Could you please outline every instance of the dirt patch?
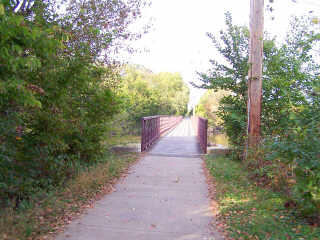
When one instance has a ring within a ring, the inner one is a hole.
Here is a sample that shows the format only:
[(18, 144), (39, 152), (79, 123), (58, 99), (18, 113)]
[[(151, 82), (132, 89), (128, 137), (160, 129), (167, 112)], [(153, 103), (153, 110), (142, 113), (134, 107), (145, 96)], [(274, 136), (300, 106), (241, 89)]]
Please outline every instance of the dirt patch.
[(115, 146), (117, 147), (113, 147), (112, 146), (111, 151), (116, 153), (131, 152), (138, 152), (136, 153), (140, 152), (140, 149), (139, 148), (124, 146)]

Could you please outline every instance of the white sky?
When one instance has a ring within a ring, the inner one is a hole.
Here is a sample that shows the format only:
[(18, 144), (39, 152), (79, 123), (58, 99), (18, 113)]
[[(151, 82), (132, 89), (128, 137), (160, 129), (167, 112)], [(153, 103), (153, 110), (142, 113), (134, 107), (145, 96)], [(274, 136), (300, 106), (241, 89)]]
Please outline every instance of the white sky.
[[(213, 59), (218, 57), (210, 40), (206, 35), (207, 32), (216, 33), (217, 37), (219, 32), (224, 26), (224, 13), (229, 10), (232, 14), (234, 24), (248, 26), (250, 5), (250, 0), (152, 0), (152, 6), (143, 12), (145, 22), (152, 17), (153, 19), (153, 26), (150, 32), (142, 37), (142, 39), (135, 43), (135, 47), (149, 50), (146, 52), (142, 52), (132, 55), (130, 61), (131, 63), (143, 65), (156, 73), (161, 72), (180, 72), (185, 82), (196, 81), (197, 79), (196, 71), (205, 71), (210, 67), (209, 63), (209, 59)], [(309, 10), (314, 10), (314, 14), (320, 16), (320, 0), (296, 0), (296, 4), (289, 0), (274, 0), (272, 6), (275, 10), (271, 14), (269, 11), (265, 13), (265, 30), (273, 35), (277, 35), (280, 39), (284, 37), (288, 28), (289, 19), (291, 15), (301, 15), (308, 14)], [(191, 105), (197, 103), (203, 90), (191, 88), (190, 101)], [(265, 7), (269, 2), (269, 0), (265, 0)], [(273, 15), (275, 20), (270, 20)]]

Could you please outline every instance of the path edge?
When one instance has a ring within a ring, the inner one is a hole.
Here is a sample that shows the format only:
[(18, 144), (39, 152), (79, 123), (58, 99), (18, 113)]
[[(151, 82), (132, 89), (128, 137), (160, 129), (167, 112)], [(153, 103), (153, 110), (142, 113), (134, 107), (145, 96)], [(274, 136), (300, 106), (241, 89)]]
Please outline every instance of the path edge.
[(219, 215), (220, 211), (219, 208), (219, 204), (217, 200), (216, 191), (216, 183), (214, 178), (211, 174), (207, 166), (206, 157), (206, 155), (203, 155), (200, 157), (202, 161), (202, 168), (206, 183), (207, 183), (208, 191), (208, 195), (210, 211), (212, 212), (213, 216), (211, 222), (210, 221), (211, 227), (211, 231), (214, 232), (218, 232), (223, 239), (227, 240), (231, 240), (228, 236), (227, 230), (225, 228), (225, 224), (220, 220), (219, 219)]
[(116, 189), (113, 187), (125, 179), (132, 168), (142, 160), (148, 154), (145, 152), (139, 153), (135, 153), (138, 155), (136, 160), (131, 163), (126, 167), (121, 172), (120, 176), (116, 177), (105, 183), (102, 188), (104, 190), (100, 192), (96, 192), (94, 196), (87, 201), (83, 203), (80, 210), (78, 212), (74, 212), (70, 215), (64, 214), (66, 215), (61, 216), (62, 223), (58, 228), (47, 234), (39, 236), (40, 237), (39, 239), (55, 240), (58, 235), (64, 233), (71, 222), (81, 218), (88, 210), (89, 209), (93, 208), (97, 201), (101, 200), (101, 199), (107, 195), (111, 194)]

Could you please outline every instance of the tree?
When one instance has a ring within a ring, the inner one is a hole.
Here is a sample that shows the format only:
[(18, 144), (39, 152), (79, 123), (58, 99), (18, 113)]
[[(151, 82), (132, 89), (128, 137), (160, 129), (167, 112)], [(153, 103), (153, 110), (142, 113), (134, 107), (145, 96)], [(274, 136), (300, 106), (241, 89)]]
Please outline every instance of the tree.
[(117, 0), (113, 1), (105, 0), (94, 0), (90, 1), (82, 0), (70, 0), (65, 13), (61, 20), (63, 28), (70, 29), (70, 32), (68, 44), (72, 45), (72, 48), (81, 49), (85, 46), (87, 46), (86, 52), (92, 56), (92, 61), (101, 61), (107, 64), (113, 63), (113, 57), (120, 48), (126, 47), (125, 43), (129, 41), (142, 37), (140, 36), (147, 31), (148, 26), (144, 26), (136, 32), (133, 32), (129, 27), (131, 24), (141, 17), (141, 8), (145, 7), (148, 3), (146, 0), (135, 0), (131, 1)]
[(246, 136), (247, 118), (246, 114), (247, 108), (247, 89), (248, 67), (248, 44), (249, 30), (245, 27), (234, 26), (232, 23), (232, 18), (230, 13), (226, 13), (226, 19), (227, 31), (220, 31), (220, 42), (213, 34), (208, 34), (208, 36), (212, 41), (215, 47), (225, 60), (225, 63), (220, 63), (213, 59), (209, 60), (212, 66), (207, 73), (199, 73), (200, 80), (202, 81), (202, 84), (196, 86), (207, 89), (213, 89), (214, 91), (223, 90), (231, 94), (221, 99), (218, 115), (224, 122), (225, 130), (228, 136), (231, 145), (233, 146), (238, 157), (242, 154)]
[[(118, 16), (118, 7), (129, 10), (131, 5), (139, 1), (131, 1), (127, 6), (124, 2), (116, 1), (92, 1), (86, 5), (83, 13), (76, 5), (85, 2), (75, 1), (70, 2), (71, 6), (80, 11), (79, 16), (85, 15), (85, 20), (96, 28), (90, 29), (85, 27), (81, 30), (80, 21), (74, 26), (70, 24), (70, 20), (76, 20), (75, 10), (62, 16), (56, 12), (56, 6), (55, 1), (1, 1), (0, 6), (0, 72), (1, 76), (0, 89), (0, 204), (14, 200), (18, 203), (41, 189), (46, 190), (63, 183), (66, 179), (72, 177), (80, 167), (95, 163), (102, 155), (104, 148), (102, 142), (107, 130), (106, 125), (119, 110), (120, 100), (115, 92), (114, 81), (120, 78), (118, 71), (110, 65), (115, 57), (108, 57), (94, 47), (99, 44), (107, 49), (120, 43), (124, 32), (130, 35), (128, 25), (137, 18), (132, 18), (128, 15)], [(106, 29), (94, 14), (102, 2), (109, 3), (109, 8), (103, 11), (117, 17), (112, 18), (114, 26), (107, 34)], [(92, 24), (92, 20), (97, 20), (97, 25)], [(79, 38), (73, 34), (78, 34)]]
[[(255, 174), (259, 173), (278, 189), (282, 189), (288, 197), (292, 199), (304, 214), (312, 216), (319, 213), (319, 198), (320, 190), (319, 186), (320, 180), (320, 157), (319, 104), (319, 65), (315, 61), (315, 46), (319, 45), (320, 34), (316, 32), (310, 18), (305, 17), (300, 19), (293, 18), (290, 30), (287, 36), (286, 42), (277, 47), (276, 40), (264, 35), (263, 87), (262, 116), (262, 145), (260, 151), (260, 161), (247, 161), (247, 167)], [(233, 150), (234, 156), (241, 159), (244, 147), (247, 123), (246, 114), (246, 96), (247, 89), (246, 80), (248, 52), (248, 29), (232, 25), (231, 16), (227, 13), (226, 17), (227, 31), (221, 31), (220, 41), (210, 35), (216, 47), (225, 60), (222, 64), (211, 59), (212, 67), (208, 72), (199, 74), (202, 83), (199, 87), (216, 90), (228, 90), (231, 94), (221, 99), (218, 114), (224, 122), (224, 127)]]
[[(317, 66), (314, 62), (312, 56), (312, 46), (319, 36), (310, 30), (306, 30), (307, 26), (310, 29), (310, 20), (308, 25), (308, 20), (302, 20), (294, 19), (292, 29), (287, 39), (287, 43), (278, 48), (273, 40), (265, 34), (264, 49), (263, 84), (262, 136), (284, 133), (286, 124), (282, 119), (286, 119), (287, 113), (301, 104), (308, 102), (307, 97), (310, 93), (310, 87), (317, 78)], [(227, 12), (226, 17), (227, 31), (220, 31), (220, 41), (210, 33), (209, 35), (216, 48), (225, 59), (224, 63), (220, 63), (214, 60), (210, 60), (212, 67), (205, 73), (199, 73), (200, 79), (203, 83), (197, 87), (209, 89), (230, 91), (230, 95), (222, 98), (219, 114), (224, 121), (226, 131), (233, 146), (239, 150), (238, 155), (243, 151), (243, 145), (246, 136), (247, 120), (246, 114), (247, 104), (248, 41), (249, 33), (247, 27), (233, 26), (231, 15)]]

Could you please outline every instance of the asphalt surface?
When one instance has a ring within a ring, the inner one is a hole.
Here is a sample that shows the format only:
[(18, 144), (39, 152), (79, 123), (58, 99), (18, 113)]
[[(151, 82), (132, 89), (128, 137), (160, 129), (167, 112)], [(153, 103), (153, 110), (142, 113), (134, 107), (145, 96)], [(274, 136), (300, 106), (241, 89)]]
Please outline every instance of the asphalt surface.
[(78, 219), (69, 224), (64, 232), (57, 236), (56, 240), (172, 240), (214, 240), (223, 239), (212, 224), (213, 218), (208, 197), (208, 191), (202, 167), (202, 161), (199, 157), (201, 153), (189, 119), (185, 119), (172, 131), (155, 144), (145, 157), (132, 167), (127, 177), (115, 185), (115, 191), (105, 196), (100, 200), (96, 202), (94, 207), (90, 209)]

